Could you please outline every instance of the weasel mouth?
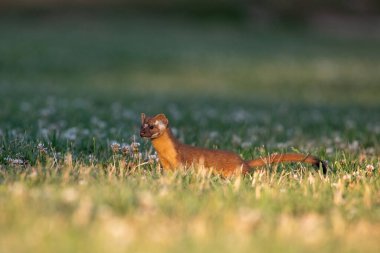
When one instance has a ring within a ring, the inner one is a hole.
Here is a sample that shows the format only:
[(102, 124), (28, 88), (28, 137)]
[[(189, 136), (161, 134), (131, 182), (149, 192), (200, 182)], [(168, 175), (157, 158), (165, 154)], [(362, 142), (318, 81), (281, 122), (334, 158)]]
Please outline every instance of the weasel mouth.
[(140, 133), (140, 137), (148, 137), (150, 136), (146, 136), (148, 135), (146, 133), (141, 131)]

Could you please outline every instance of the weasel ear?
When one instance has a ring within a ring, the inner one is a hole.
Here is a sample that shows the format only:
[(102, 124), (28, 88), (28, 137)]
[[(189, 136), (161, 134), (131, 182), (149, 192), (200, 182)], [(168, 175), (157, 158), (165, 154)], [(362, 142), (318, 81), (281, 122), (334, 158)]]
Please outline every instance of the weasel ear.
[(141, 113), (141, 124), (142, 126), (145, 122), (146, 116), (144, 113)]
[(169, 122), (165, 115), (163, 114), (159, 114), (154, 117), (157, 121), (158, 120), (161, 121), (165, 126), (165, 127), (167, 126)]

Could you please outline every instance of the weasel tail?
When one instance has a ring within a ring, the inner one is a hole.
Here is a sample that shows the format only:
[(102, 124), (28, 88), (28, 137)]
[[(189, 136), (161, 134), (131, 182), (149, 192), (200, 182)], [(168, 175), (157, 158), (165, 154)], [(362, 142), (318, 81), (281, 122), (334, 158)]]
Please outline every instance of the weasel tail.
[(141, 113), (141, 121), (140, 136), (151, 140), (152, 144), (158, 155), (161, 165), (164, 170), (174, 170), (183, 167), (188, 167), (192, 165), (196, 165), (201, 166), (207, 169), (211, 169), (224, 176), (229, 176), (238, 173), (249, 173), (253, 171), (255, 167), (267, 166), (273, 164), (287, 162), (298, 162), (310, 164), (318, 168), (322, 168), (323, 172), (327, 173), (327, 164), (316, 157), (310, 155), (298, 154), (274, 154), (267, 157), (245, 161), (238, 154), (228, 151), (218, 150), (214, 150), (190, 146), (182, 143), (174, 137), (169, 127), (169, 122), (164, 114), (159, 114), (153, 117), (148, 117)]
[(297, 154), (293, 153), (295, 154), (274, 154), (267, 157), (260, 158), (246, 161), (249, 167), (254, 168), (254, 167), (258, 167), (267, 166), (273, 164), (291, 162), (298, 162), (310, 164), (317, 168), (321, 167), (324, 174), (326, 174), (328, 168), (327, 163), (314, 156), (301, 154)]

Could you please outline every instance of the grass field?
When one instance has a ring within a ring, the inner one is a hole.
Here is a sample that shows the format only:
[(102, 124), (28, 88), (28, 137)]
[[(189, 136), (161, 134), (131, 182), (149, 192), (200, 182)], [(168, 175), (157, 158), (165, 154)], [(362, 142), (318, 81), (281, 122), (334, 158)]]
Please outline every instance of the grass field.
[[(0, 25), (0, 252), (307, 252), (380, 252), (380, 220), (380, 41), (354, 37), (342, 37), (320, 33), (305, 28), (273, 27), (259, 27), (236, 23), (201, 22), (177, 19), (156, 19), (108, 17), (1, 17)], [(249, 176), (224, 179), (203, 171), (193, 170), (162, 173), (149, 142), (138, 137), (140, 111), (149, 114), (165, 112), (178, 138), (187, 143), (206, 147), (233, 150), (246, 159), (263, 156), (269, 153), (290, 151), (315, 154), (328, 161), (333, 170), (325, 176), (310, 167), (299, 164), (274, 166), (255, 171)]]

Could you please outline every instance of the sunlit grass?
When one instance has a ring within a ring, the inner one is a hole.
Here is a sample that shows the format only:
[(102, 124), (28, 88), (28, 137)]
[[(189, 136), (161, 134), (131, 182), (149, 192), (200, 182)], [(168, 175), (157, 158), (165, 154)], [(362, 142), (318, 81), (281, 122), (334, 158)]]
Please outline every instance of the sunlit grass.
[(156, 164), (140, 167), (128, 166), (124, 162), (105, 165), (86, 165), (73, 162), (70, 154), (66, 154), (64, 162), (51, 166), (13, 167), (12, 171), (2, 167), (1, 204), (1, 214), (0, 218), (2, 251), (23, 252), (31, 251), (48, 252), (54, 250), (61, 252), (73, 250), (120, 252), (127, 250), (160, 252), (182, 250), (190, 252), (207, 250), (212, 252), (233, 250), (242, 252), (267, 250), (271, 252), (282, 251), (340, 251), (375, 252), (379, 250), (377, 239), (380, 234), (378, 193), (380, 189), (379, 162), (370, 168), (364, 160), (352, 173), (342, 171), (324, 176), (320, 173), (296, 166), (297, 170), (276, 171), (258, 170), (249, 176), (224, 179), (204, 171), (192, 170), (161, 173)]

